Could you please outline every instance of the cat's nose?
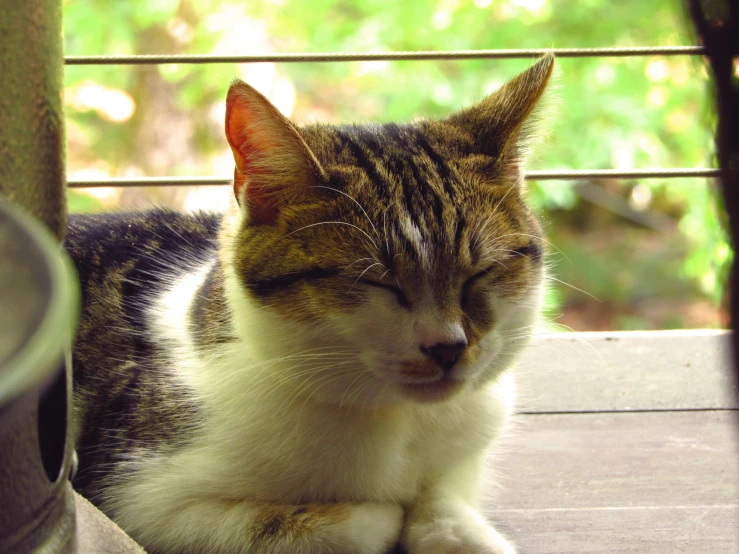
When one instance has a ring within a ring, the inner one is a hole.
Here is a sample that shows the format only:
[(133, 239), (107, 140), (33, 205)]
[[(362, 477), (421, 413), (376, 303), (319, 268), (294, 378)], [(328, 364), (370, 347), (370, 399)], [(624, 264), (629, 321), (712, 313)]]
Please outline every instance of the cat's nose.
[(467, 341), (461, 341), (453, 343), (438, 343), (427, 347), (421, 346), (421, 351), (430, 357), (445, 371), (450, 370), (455, 364), (467, 346)]

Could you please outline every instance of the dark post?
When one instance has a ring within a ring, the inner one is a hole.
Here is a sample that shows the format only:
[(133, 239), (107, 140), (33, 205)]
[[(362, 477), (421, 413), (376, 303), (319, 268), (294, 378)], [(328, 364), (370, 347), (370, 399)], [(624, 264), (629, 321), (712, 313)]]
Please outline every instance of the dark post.
[(64, 185), (64, 141), (62, 99), (63, 83), (62, 0), (3, 1), (0, 16), (0, 193), (18, 204), (47, 225), (60, 240), (63, 236), (66, 225)]
[[(713, 72), (718, 123), (716, 133), (718, 161), (721, 169), (721, 183), (730, 225), (733, 245), (735, 249), (739, 247), (739, 79), (736, 75), (735, 60), (739, 60), (739, 5), (733, 0), (689, 0), (688, 7), (699, 36), (706, 48)], [(734, 369), (737, 382), (739, 382), (739, 336), (736, 331), (736, 324), (739, 319), (739, 272), (735, 261), (731, 276), (731, 325), (734, 330)]]

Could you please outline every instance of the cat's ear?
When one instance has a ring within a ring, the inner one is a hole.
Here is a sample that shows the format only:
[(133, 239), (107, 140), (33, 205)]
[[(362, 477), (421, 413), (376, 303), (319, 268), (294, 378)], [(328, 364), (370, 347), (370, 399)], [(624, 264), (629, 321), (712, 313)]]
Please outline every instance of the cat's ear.
[(495, 92), (476, 105), (454, 114), (445, 121), (472, 137), (474, 152), (493, 158), (497, 167), (507, 175), (517, 178), (521, 170), (520, 166), (536, 131), (536, 119), (535, 114), (550, 80), (554, 66), (554, 55), (546, 54), (537, 63), (508, 82)]
[(308, 199), (311, 186), (326, 176), (317, 159), (291, 122), (278, 111), (264, 96), (244, 82), (236, 80), (232, 83), (227, 96), (225, 129), (227, 139), (233, 153), (236, 166), (234, 174), (234, 193), (239, 204), (245, 208), (250, 222), (261, 224), (270, 224), (275, 222), (281, 209), (288, 205)]

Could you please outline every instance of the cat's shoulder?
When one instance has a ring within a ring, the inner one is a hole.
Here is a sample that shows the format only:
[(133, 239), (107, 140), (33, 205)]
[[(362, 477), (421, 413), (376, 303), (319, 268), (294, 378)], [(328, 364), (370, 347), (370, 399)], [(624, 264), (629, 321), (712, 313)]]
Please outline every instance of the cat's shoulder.
[(186, 213), (165, 209), (153, 209), (148, 211), (84, 214), (74, 214), (70, 216), (64, 245), (80, 272), (87, 267), (119, 267), (137, 260), (161, 261), (174, 260), (184, 257), (195, 260), (208, 256), (214, 251), (222, 217), (219, 213)]
[(125, 248), (127, 244), (153, 239), (159, 241), (165, 249), (168, 243), (176, 243), (189, 242), (193, 247), (202, 242), (213, 241), (221, 225), (222, 214), (207, 212), (184, 213), (168, 209), (152, 209), (144, 211), (120, 212), (106, 212), (90, 214), (71, 214), (69, 218), (65, 246), (70, 250), (86, 248), (100, 244), (108, 246), (113, 245)]

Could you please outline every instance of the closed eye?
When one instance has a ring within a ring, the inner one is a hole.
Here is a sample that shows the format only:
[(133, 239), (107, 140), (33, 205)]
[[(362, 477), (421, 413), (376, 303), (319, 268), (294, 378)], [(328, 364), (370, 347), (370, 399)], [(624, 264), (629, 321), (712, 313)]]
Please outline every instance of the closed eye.
[(384, 289), (391, 292), (395, 295), (397, 300), (400, 305), (407, 308), (410, 304), (407, 297), (403, 291), (398, 287), (386, 283), (382, 283), (375, 281), (366, 279), (362, 279), (358, 282), (368, 286), (377, 288)]
[(493, 272), (498, 266), (496, 265), (491, 265), (485, 269), (472, 276), (472, 277), (468, 279), (467, 283), (469, 283), (477, 279), (479, 279), (487, 276)]
[(542, 254), (541, 248), (533, 242), (529, 244), (515, 249), (511, 251), (511, 254), (517, 256), (527, 258), (531, 261), (537, 263), (540, 261)]
[(501, 266), (497, 265), (492, 265), (487, 268), (477, 273), (468, 279), (465, 283), (462, 290), (462, 296), (461, 300), (463, 305), (467, 302), (469, 295), (469, 291), (472, 286), (478, 281), (486, 277), (493, 275), (496, 269)]

